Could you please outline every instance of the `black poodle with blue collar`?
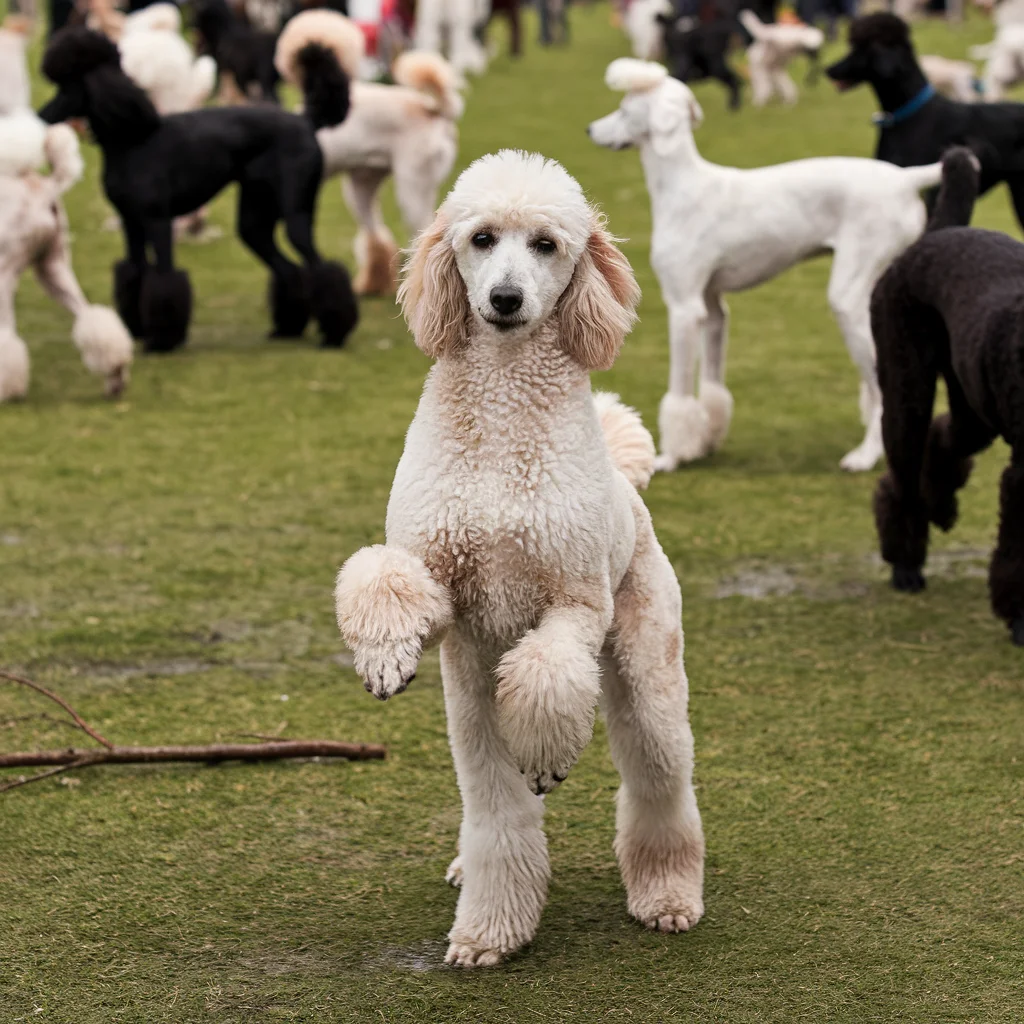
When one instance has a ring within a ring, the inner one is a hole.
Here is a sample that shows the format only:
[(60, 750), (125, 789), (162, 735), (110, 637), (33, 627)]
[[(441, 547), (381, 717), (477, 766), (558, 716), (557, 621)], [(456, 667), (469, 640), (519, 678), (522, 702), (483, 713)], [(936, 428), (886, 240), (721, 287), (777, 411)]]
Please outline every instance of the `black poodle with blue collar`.
[(952, 101), (936, 93), (917, 63), (908, 27), (897, 15), (881, 12), (857, 18), (849, 29), (850, 53), (825, 71), (842, 91), (866, 82), (873, 88), (883, 112), (875, 118), (879, 131), (875, 158), (903, 167), (937, 163), (952, 146), (966, 146), (974, 152), (981, 164), (979, 188), (982, 194), (1003, 181), (1009, 186), (1018, 220), (1024, 228), (1024, 103), (970, 104)]
[[(312, 315), (318, 321), (324, 346), (339, 347), (358, 322), (358, 309), (347, 271), (340, 264), (323, 260), (313, 242), (313, 221), (324, 165), (315, 130), (342, 122), (348, 112), (348, 80), (332, 52), (313, 43), (300, 52), (306, 114), (298, 115), (269, 106), (203, 109), (161, 118), (144, 92), (121, 70), (117, 46), (104, 36), (83, 27), (69, 27), (54, 36), (43, 58), (42, 72), (59, 87), (56, 95), (39, 113), (49, 124), (84, 118), (103, 154), (103, 183), (107, 197), (120, 214), (126, 243), (126, 258), (115, 266), (115, 298), (120, 315), (134, 335), (143, 339), (147, 351), (167, 352), (185, 344), (193, 300), (188, 275), (173, 265), (173, 219), (198, 209), (233, 182), (239, 183), (238, 233), (242, 241), (270, 269), (273, 337), (299, 337)], [(275, 228), (282, 221), (289, 241), (304, 262), (301, 267), (288, 259), (275, 243)]]

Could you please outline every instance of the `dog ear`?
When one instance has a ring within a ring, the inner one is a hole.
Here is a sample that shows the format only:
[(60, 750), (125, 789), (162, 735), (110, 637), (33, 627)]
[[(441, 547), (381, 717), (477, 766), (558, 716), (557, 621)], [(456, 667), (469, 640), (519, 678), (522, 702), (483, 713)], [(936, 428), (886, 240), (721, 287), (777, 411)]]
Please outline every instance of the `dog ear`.
[(447, 224), (442, 214), (438, 214), (433, 224), (420, 234), (405, 268), (405, 276), (397, 294), (404, 316), (418, 347), (430, 357), (435, 359), (456, 353), (468, 343), (467, 326), (469, 306), (465, 285), (457, 266), (453, 248), (445, 236)]
[(653, 92), (650, 110), (650, 119), (652, 142), (655, 153), (660, 156), (670, 156), (679, 142), (681, 132), (699, 127), (703, 119), (702, 108), (692, 93), (684, 84), (670, 80)]
[(587, 370), (606, 370), (612, 366), (624, 340), (636, 318), (635, 309), (640, 297), (640, 291), (628, 261), (615, 244), (611, 235), (601, 226), (593, 230), (568, 286), (560, 299), (559, 312), (560, 344), (571, 357)]

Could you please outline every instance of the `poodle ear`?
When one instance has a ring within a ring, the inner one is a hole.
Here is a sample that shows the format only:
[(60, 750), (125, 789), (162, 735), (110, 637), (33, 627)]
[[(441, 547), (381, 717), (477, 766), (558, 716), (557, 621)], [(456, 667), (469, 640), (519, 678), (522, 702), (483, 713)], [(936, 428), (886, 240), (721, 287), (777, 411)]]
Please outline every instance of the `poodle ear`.
[(459, 352), (468, 342), (467, 326), (469, 306), (465, 285), (457, 266), (454, 250), (445, 236), (447, 224), (442, 214), (438, 214), (433, 224), (420, 235), (405, 268), (405, 276), (397, 294), (404, 316), (418, 347), (430, 357), (436, 359)]
[(650, 109), (650, 119), (652, 142), (655, 153), (661, 156), (670, 156), (680, 141), (682, 133), (699, 127), (703, 119), (702, 108), (690, 90), (684, 85), (671, 80), (653, 92)]
[(635, 309), (640, 297), (640, 291), (628, 261), (614, 243), (612, 236), (602, 227), (596, 227), (590, 235), (586, 247), (575, 268), (574, 274), (560, 301), (559, 312), (560, 344), (571, 357), (587, 370), (607, 370), (612, 366), (624, 340), (636, 318)]
[(160, 117), (148, 95), (116, 65), (104, 64), (84, 75), (82, 80), (88, 99), (89, 108), (87, 114), (93, 132), (100, 145), (138, 142), (155, 132), (160, 127)]

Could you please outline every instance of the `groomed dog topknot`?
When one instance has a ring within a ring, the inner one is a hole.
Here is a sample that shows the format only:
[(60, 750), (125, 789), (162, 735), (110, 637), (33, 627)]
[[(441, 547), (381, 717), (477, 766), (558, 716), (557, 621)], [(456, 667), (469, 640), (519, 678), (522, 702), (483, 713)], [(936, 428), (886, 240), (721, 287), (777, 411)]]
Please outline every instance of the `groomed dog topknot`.
[(346, 74), (353, 79), (358, 78), (360, 65), (365, 52), (365, 40), (362, 32), (352, 20), (337, 12), (326, 9), (314, 9), (302, 12), (288, 22), (277, 41), (274, 60), (278, 73), (291, 85), (302, 86), (303, 70), (300, 55), (309, 44), (316, 44), (331, 51)]
[(611, 62), (606, 71), (605, 80), (607, 87), (615, 91), (627, 92), (634, 91), (645, 91), (658, 87), (668, 76), (667, 69), (659, 63), (631, 58), (620, 58)]
[(886, 46), (911, 45), (910, 35), (907, 24), (896, 15), (886, 12), (877, 12), (857, 18), (852, 22), (849, 32), (849, 44), (853, 47), (861, 47), (876, 43)]
[(102, 66), (110, 65), (120, 67), (119, 51), (115, 43), (102, 34), (81, 26), (72, 26), (63, 29), (57, 33), (49, 44), (43, 58), (42, 67), (43, 74), (51, 81), (59, 85), (74, 81)]

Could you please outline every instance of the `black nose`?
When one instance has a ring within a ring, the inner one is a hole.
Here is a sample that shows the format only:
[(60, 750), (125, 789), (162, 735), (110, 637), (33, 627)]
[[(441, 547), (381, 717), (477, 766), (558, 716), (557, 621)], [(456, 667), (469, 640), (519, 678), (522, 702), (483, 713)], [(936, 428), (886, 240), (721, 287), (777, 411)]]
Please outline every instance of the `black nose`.
[(490, 293), (490, 302), (492, 306), (500, 315), (507, 316), (512, 314), (519, 310), (522, 305), (523, 299), (522, 291), (518, 288), (507, 286), (495, 286)]

